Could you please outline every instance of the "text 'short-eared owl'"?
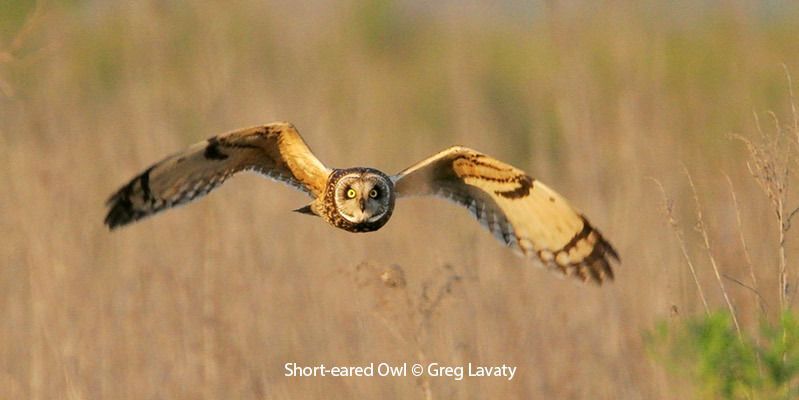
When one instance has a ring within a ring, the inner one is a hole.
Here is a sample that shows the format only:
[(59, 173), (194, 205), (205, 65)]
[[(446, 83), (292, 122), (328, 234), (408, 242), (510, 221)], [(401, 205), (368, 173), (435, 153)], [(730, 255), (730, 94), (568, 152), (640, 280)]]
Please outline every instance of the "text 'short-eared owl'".
[(463, 206), (500, 241), (525, 256), (536, 259), (545, 266), (586, 281), (590, 279), (598, 283), (614, 277), (608, 258), (619, 260), (617, 253), (595, 228), (560, 195), (518, 169), (469, 148), (457, 146), (447, 149), (392, 176), (372, 168), (329, 169), (315, 157), (291, 123), (274, 123), (266, 125), (234, 131), (198, 143), (151, 166), (115, 193), (108, 201), (109, 211), (104, 221), (112, 230), (168, 208), (188, 202), (209, 192), (236, 172), (250, 170), (291, 185), (308, 193), (314, 199), (310, 204), (295, 211), (318, 216), (334, 226), (352, 232), (370, 232), (381, 228), (391, 218), (396, 198), (420, 195), (432, 195), (445, 198)]

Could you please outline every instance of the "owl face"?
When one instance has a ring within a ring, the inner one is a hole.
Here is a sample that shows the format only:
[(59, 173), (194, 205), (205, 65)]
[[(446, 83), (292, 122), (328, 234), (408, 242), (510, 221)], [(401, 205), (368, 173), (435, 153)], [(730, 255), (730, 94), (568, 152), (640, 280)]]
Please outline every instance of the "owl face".
[(354, 224), (371, 223), (378, 221), (391, 211), (391, 180), (382, 174), (370, 171), (362, 172), (352, 173), (342, 176), (336, 185), (334, 194), (337, 211), (342, 217)]

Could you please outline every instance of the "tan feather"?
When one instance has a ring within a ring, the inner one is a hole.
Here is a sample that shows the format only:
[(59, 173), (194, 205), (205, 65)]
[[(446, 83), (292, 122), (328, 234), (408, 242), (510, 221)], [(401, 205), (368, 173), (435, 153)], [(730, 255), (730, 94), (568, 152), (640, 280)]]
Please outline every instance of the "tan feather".
[(261, 126), (238, 130), (210, 138), (194, 145), (151, 166), (112, 195), (108, 201), (109, 211), (104, 222), (112, 229), (132, 222), (171, 207), (186, 203), (207, 193), (222, 183), (230, 176), (240, 171), (251, 170), (283, 182), (317, 197), (323, 192), (330, 170), (316, 158), (292, 124), (279, 122)]
[(406, 169), (393, 177), (398, 197), (421, 195), (432, 195), (444, 197), (468, 208), (471, 214), (499, 240), (527, 257), (536, 257), (543, 265), (569, 275), (574, 275), (585, 281), (590, 279), (598, 283), (614, 277), (608, 258), (619, 260), (616, 251), (588, 221), (584, 216), (570, 205), (567, 200), (545, 185), (526, 175), (523, 171), (469, 148), (457, 146), (441, 152)]

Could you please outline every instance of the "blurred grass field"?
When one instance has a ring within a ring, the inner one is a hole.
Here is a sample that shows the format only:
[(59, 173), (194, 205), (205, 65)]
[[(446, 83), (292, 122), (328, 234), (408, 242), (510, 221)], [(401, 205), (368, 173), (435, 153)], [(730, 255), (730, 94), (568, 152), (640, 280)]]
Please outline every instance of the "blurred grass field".
[[(799, 78), (799, 7), (790, 1), (628, 2), (439, 2), (373, 0), (307, 2), (239, 0), (227, 2), (56, 0), (40, 2), (9, 0), (0, 3), (0, 189), (0, 399), (187, 398), (489, 398), (683, 399), (692, 393), (690, 386), (673, 379), (647, 356), (641, 333), (663, 320), (703, 312), (696, 288), (665, 215), (657, 178), (672, 199), (701, 280), (712, 283), (712, 273), (694, 224), (693, 197), (683, 169), (689, 170), (696, 184), (714, 254), (725, 275), (748, 282), (735, 208), (725, 174), (730, 176), (740, 207), (741, 223), (761, 287), (777, 285), (777, 231), (769, 203), (747, 169), (747, 148), (732, 133), (758, 138), (754, 112), (767, 132), (774, 125), (768, 111), (790, 122), (790, 90), (783, 65)], [(452, 144), (468, 145), (522, 168), (571, 199), (612, 242), (623, 258), (614, 282), (598, 289), (558, 278), (503, 249), (462, 210), (434, 198), (402, 200), (388, 226), (370, 235), (352, 235), (290, 211), (308, 202), (302, 194), (251, 175), (237, 177), (201, 201), (110, 234), (102, 224), (105, 198), (139, 171), (164, 156), (219, 132), (277, 120), (293, 121), (317, 155), (331, 167), (366, 165), (393, 173)], [(284, 363), (354, 365), (372, 362), (416, 362), (420, 357), (446, 365), (505, 363), (518, 366), (516, 379), (312, 378), (284, 378)], [(765, 314), (749, 289), (730, 283), (727, 289), (745, 329), (756, 329), (759, 315), (778, 318), (778, 292), (764, 290)], [(393, 264), (404, 270), (407, 287), (385, 287), (374, 277)], [(786, 240), (791, 283), (798, 275), (796, 230)], [(709, 283), (705, 291), (712, 308), (724, 308), (721, 292)], [(449, 289), (433, 309), (423, 307), (440, 288)]]

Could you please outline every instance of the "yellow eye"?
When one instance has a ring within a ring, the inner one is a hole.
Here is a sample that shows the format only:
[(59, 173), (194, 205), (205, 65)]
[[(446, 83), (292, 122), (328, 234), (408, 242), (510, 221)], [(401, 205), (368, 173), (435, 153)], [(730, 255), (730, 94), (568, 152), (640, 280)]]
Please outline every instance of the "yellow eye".
[(352, 199), (356, 197), (356, 192), (354, 189), (350, 188), (351, 189), (348, 189), (346, 193), (347, 197), (347, 198)]
[(378, 194), (378, 191), (376, 189), (372, 189), (369, 194), (370, 197), (373, 198), (377, 198)]

